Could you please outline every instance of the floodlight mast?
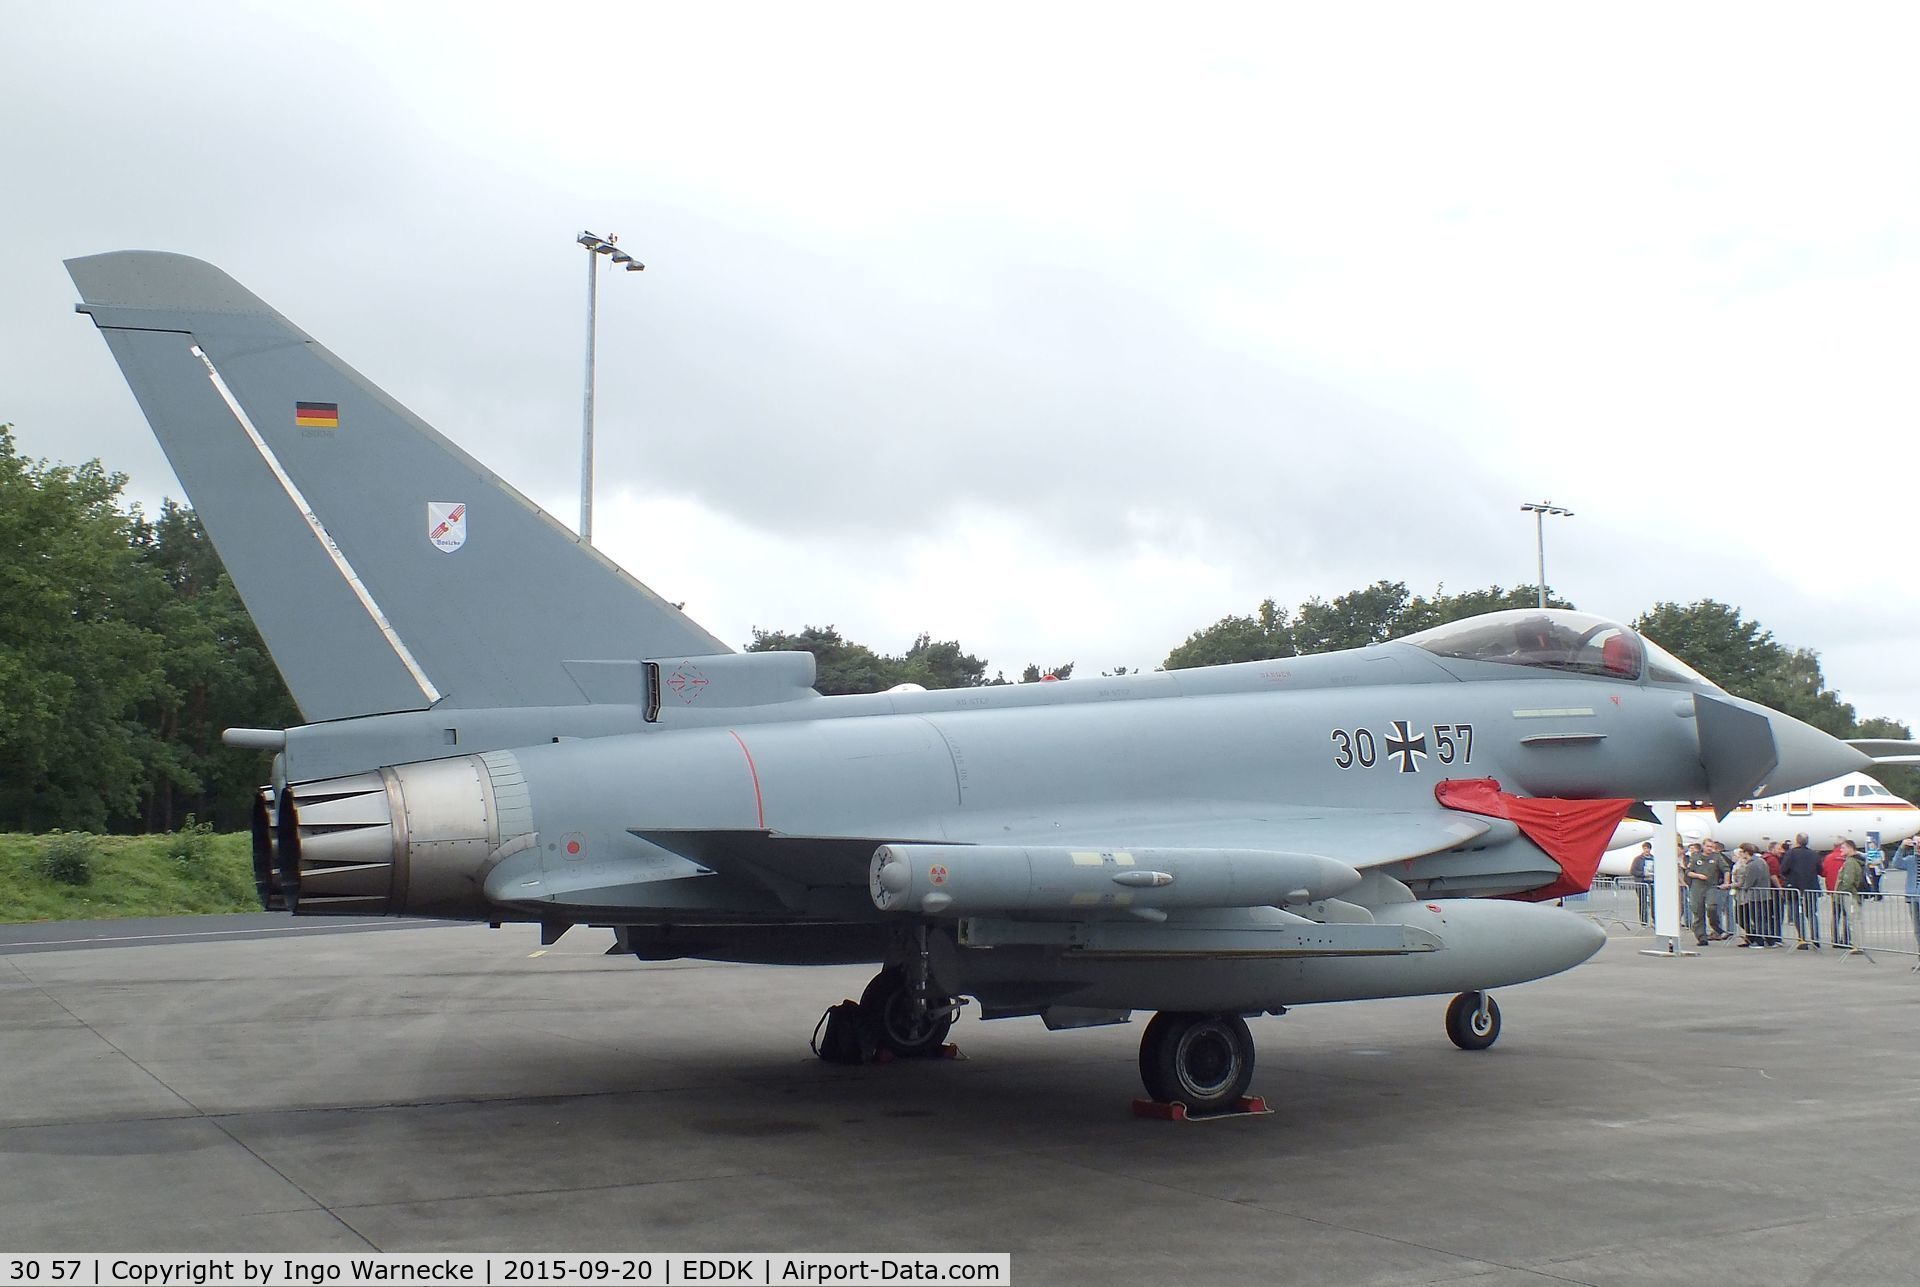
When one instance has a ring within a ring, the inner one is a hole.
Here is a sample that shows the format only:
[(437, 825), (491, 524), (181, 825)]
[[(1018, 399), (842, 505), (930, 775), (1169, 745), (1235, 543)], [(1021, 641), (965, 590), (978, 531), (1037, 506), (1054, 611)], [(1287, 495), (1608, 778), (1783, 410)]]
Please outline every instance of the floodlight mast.
[(593, 457), (596, 339), (597, 319), (597, 267), (602, 255), (631, 272), (644, 270), (645, 265), (616, 247), (617, 236), (600, 237), (584, 230), (576, 238), (577, 243), (588, 251), (588, 297), (583, 414), (579, 537), (584, 543), (592, 545)]
[(1550, 515), (1572, 517), (1575, 513), (1569, 509), (1555, 506), (1547, 501), (1535, 503), (1523, 503), (1520, 508), (1524, 512), (1532, 512), (1536, 519), (1536, 534), (1538, 605), (1544, 609), (1547, 605), (1547, 586), (1544, 564), (1544, 548), (1543, 525), (1544, 517)]

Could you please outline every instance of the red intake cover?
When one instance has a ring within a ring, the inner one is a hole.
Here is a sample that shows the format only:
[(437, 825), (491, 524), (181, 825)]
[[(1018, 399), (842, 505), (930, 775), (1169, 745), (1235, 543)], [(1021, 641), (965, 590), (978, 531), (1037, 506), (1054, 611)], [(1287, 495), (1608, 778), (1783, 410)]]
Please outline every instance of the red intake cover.
[(1635, 801), (1614, 799), (1586, 800), (1522, 797), (1503, 792), (1496, 779), (1445, 780), (1435, 786), (1436, 799), (1445, 807), (1469, 813), (1510, 820), (1561, 868), (1562, 878), (1540, 889), (1508, 896), (1519, 901), (1544, 901), (1588, 892), (1608, 843)]

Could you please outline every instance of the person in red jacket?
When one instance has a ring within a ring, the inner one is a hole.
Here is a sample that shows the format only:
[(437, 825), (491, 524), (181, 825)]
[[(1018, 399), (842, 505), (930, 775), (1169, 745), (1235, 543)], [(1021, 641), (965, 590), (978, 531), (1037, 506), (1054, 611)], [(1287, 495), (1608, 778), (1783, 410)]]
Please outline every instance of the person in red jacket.
[(1821, 874), (1826, 890), (1830, 893), (1835, 890), (1839, 872), (1846, 860), (1847, 852), (1851, 842), (1842, 840), (1822, 859)]

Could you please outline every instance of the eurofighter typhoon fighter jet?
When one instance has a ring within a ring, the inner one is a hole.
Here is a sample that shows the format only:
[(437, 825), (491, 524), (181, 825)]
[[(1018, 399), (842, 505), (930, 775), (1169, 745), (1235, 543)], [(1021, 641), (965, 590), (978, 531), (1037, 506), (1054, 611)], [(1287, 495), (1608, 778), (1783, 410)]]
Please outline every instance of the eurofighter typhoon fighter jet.
[(604, 926), (636, 958), (878, 965), (860, 1010), (873, 1041), (905, 1057), (938, 1049), (965, 997), (988, 1019), (1037, 1015), (1054, 1029), (1120, 1021), (1147, 1010), (1139, 1063), (1150, 1096), (1203, 1112), (1232, 1104), (1247, 1088), (1256, 1056), (1245, 1018), (1316, 1002), (1452, 993), (1445, 1030), (1464, 1049), (1491, 1046), (1502, 1024), (1489, 990), (1565, 971), (1599, 950), (1601, 930), (1543, 902), (1586, 889), (1616, 824), (1638, 799), (1711, 799), (1723, 812), (1745, 798), (1803, 787), (1861, 767), (1866, 756), (1806, 724), (1728, 694), (1622, 624), (1570, 611), (1503, 611), (1357, 651), (1082, 682), (823, 698), (807, 653), (736, 653), (547, 515), (220, 270), (174, 253), (120, 252), (69, 261), (69, 270), (309, 723), (285, 730), (232, 730), (228, 740), (278, 751), (255, 813), (255, 870), (264, 903), (302, 915), (392, 914), (538, 924), (548, 942), (572, 925)]

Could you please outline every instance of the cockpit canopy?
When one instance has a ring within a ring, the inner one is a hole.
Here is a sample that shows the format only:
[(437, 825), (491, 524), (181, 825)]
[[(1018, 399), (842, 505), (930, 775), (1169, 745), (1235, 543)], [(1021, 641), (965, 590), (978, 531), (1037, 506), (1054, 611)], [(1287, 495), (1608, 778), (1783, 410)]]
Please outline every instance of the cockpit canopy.
[(1622, 625), (1591, 614), (1555, 609), (1516, 609), (1468, 618), (1404, 637), (1400, 642), (1411, 643), (1437, 656), (1593, 675), (1622, 680), (1641, 680), (1716, 688), (1713, 683), (1655, 644)]

